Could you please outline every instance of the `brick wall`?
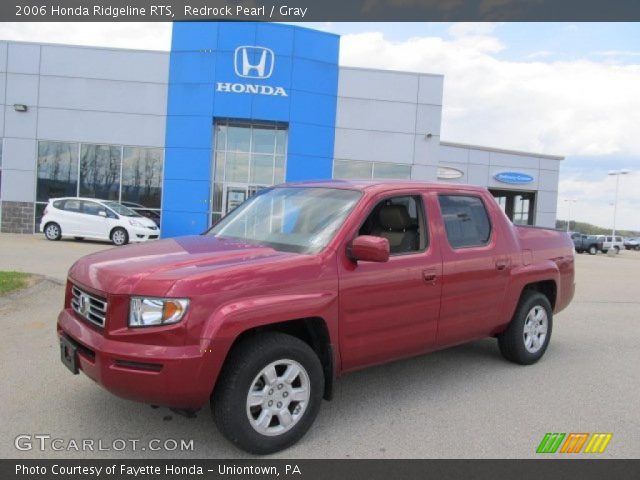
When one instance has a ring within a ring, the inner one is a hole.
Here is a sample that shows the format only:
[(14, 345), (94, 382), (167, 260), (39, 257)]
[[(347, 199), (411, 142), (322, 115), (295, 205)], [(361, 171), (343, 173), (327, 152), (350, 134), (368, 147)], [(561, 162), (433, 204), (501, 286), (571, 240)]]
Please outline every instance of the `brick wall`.
[(34, 203), (30, 202), (24, 202), (2, 201), (0, 231), (4, 233), (17, 233), (28, 234), (33, 233), (34, 211)]

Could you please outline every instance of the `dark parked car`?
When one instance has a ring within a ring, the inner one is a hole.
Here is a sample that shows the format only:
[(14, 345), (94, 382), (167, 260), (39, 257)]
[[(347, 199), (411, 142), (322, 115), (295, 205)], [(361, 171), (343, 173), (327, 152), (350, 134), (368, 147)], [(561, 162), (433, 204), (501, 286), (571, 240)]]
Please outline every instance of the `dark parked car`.
[(159, 227), (160, 224), (160, 213), (156, 210), (148, 208), (143, 205), (137, 203), (126, 201), (122, 201), (121, 204), (136, 211), (139, 214), (154, 221)]
[(592, 255), (596, 255), (598, 251), (603, 251), (603, 238), (592, 235), (588, 235), (577, 233), (572, 234), (572, 238), (576, 252), (581, 253), (587, 252)]

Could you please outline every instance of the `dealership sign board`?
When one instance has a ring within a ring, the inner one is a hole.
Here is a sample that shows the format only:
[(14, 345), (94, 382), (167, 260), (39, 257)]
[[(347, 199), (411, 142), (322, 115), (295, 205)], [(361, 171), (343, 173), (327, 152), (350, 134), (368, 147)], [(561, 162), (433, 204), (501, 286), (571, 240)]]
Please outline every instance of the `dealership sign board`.
[[(259, 46), (238, 46), (234, 52), (234, 71), (237, 77), (253, 80), (266, 80), (272, 76), (275, 65), (275, 55), (272, 49)], [(261, 84), (248, 83), (216, 82), (216, 90), (221, 92), (236, 93), (245, 93), (287, 97), (288, 95), (284, 88), (280, 86), (273, 86)]]
[(513, 184), (527, 184), (533, 182), (534, 178), (530, 175), (524, 173), (516, 172), (501, 172), (494, 175), (494, 179), (502, 183)]
[(437, 178), (443, 180), (452, 180), (461, 178), (464, 176), (464, 172), (455, 168), (449, 167), (437, 167)]

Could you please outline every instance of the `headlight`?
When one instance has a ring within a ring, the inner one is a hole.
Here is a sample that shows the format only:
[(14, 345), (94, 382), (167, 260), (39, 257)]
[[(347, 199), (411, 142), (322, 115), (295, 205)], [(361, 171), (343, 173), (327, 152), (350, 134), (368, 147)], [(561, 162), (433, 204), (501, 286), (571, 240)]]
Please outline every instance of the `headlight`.
[(189, 299), (157, 298), (132, 297), (130, 303), (129, 326), (134, 327), (159, 326), (179, 322), (183, 317), (188, 307), (189, 303)]
[(129, 220), (130, 225), (132, 226), (139, 227), (143, 227), (143, 226), (139, 221), (135, 220)]

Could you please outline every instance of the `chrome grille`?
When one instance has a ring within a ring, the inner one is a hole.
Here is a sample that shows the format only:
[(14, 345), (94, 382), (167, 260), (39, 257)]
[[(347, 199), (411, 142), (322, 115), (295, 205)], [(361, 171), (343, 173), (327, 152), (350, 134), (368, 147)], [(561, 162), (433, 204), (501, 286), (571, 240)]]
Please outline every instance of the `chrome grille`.
[(103, 329), (105, 323), (107, 312), (107, 300), (88, 293), (80, 289), (74, 285), (72, 289), (71, 307), (77, 314), (91, 323)]

